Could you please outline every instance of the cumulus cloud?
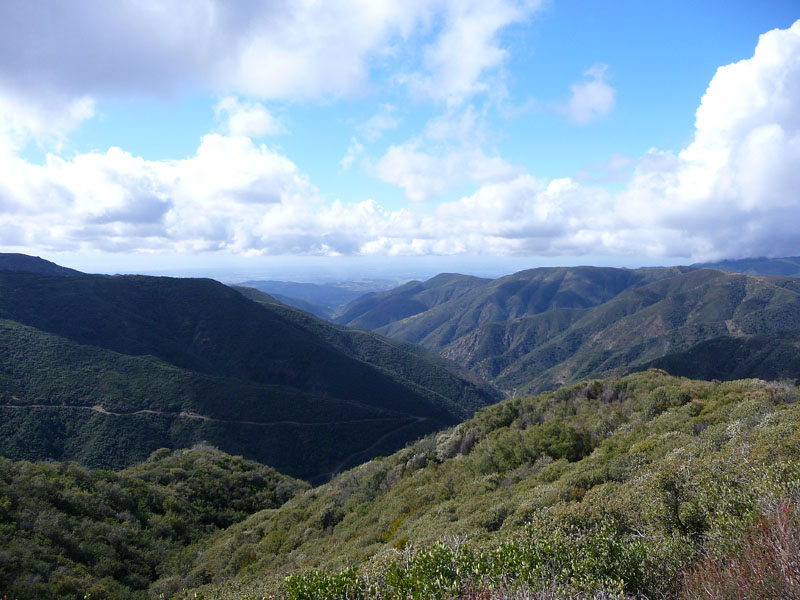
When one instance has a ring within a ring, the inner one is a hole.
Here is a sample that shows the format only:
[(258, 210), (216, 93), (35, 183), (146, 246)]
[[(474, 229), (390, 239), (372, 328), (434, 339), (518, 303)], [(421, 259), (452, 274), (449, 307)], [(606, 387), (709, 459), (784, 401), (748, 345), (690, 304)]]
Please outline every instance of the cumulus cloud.
[(604, 64), (596, 64), (584, 73), (585, 81), (570, 85), (571, 95), (563, 109), (566, 114), (574, 123), (582, 125), (598, 120), (610, 114), (615, 105), (616, 90), (605, 81), (608, 66)]
[[(487, 2), (452, 0), (331, 0), (324, 2), (308, 0), (287, 3), (210, 0), (189, 3), (87, 0), (68, 3), (36, 0), (0, 3), (0, 85), (20, 93), (74, 97), (137, 93), (170, 94), (194, 85), (264, 99), (307, 99), (364, 92), (373, 66), (403, 65), (433, 94), (456, 98), (485, 88), (480, 78), (503, 62), (506, 52), (499, 47), (498, 30), (529, 15), (535, 7), (534, 0), (494, 0)], [(416, 56), (411, 39), (423, 44), (423, 57)]]
[(519, 2), (504, 0), (459, 0), (448, 3), (445, 10), (445, 24), (440, 35), (424, 52), (424, 71), (411, 74), (404, 79), (419, 93), (452, 104), (459, 104), (474, 94), (487, 91), (490, 84), (485, 75), (492, 72), (506, 60), (509, 53), (498, 44), (497, 36), (501, 30), (511, 24), (526, 19), (542, 3), (532, 0), (524, 0)]
[[(226, 95), (217, 107), (217, 116), (226, 118), (221, 131), (229, 135), (264, 136), (284, 131), (280, 123), (261, 103), (252, 101), (317, 101), (369, 94), (376, 86), (393, 87), (402, 79), (414, 83), (414, 90), (436, 100), (462, 101), (487, 89), (487, 80), (499, 78), (506, 55), (498, 35), (503, 28), (527, 18), (537, 7), (539, 0), (492, 0), (488, 2), (453, 0), (345, 0), (281, 2), (228, 2), (224, 0), (202, 0), (192, 3), (88, 0), (67, 3), (44, 0), (26, 2), (0, 2), (0, 151), (17, 152), (33, 139), (43, 147), (58, 150), (66, 135), (95, 112), (95, 104), (109, 98), (168, 97), (198, 91)], [(399, 123), (388, 105), (362, 126), (361, 137), (370, 143)]]
[(404, 189), (407, 199), (415, 204), (437, 199), (445, 193), (464, 183), (481, 183), (488, 181), (507, 179), (516, 174), (516, 169), (499, 156), (488, 156), (478, 147), (457, 148), (439, 153), (435, 153), (424, 149), (420, 141), (416, 140), (405, 144), (391, 146), (375, 165), (375, 173), (381, 179)]
[(0, 155), (4, 152), (18, 152), (30, 139), (43, 146), (58, 147), (65, 141), (67, 135), (84, 121), (92, 117), (95, 112), (95, 103), (92, 98), (86, 96), (73, 99), (63, 99), (63, 103), (58, 106), (17, 97), (0, 89)]
[(430, 254), (481, 253), (537, 255), (610, 255), (682, 257), (697, 260), (731, 256), (796, 254), (800, 243), (800, 199), (800, 112), (800, 20), (790, 28), (762, 34), (753, 57), (720, 68), (711, 81), (697, 111), (695, 133), (690, 145), (677, 154), (654, 149), (634, 162), (632, 176), (619, 192), (566, 179), (547, 180), (514, 170), (498, 156), (487, 155), (469, 139), (482, 141), (481, 116), (472, 107), (453, 108), (428, 124), (420, 139), (393, 147), (373, 166), (381, 177), (404, 187), (410, 200), (424, 200), (461, 180), (478, 186), (472, 194), (430, 208), (416, 203), (390, 211), (374, 200), (327, 202), (295, 164), (276, 150), (243, 136), (216, 133), (205, 136), (193, 157), (178, 161), (147, 161), (118, 149), (66, 158), (50, 155), (44, 165), (33, 165), (9, 152), (0, 162), (0, 242), (6, 248), (53, 250), (94, 249), (189, 252), (223, 250), (242, 253), (355, 254)]
[(267, 233), (285, 234), (292, 227), (284, 227), (287, 220), (305, 220), (318, 202), (316, 191), (291, 161), (262, 145), (256, 145), (248, 138), (210, 134), (205, 136), (194, 157), (177, 161), (148, 161), (116, 148), (100, 153), (83, 154), (69, 160), (49, 155), (44, 165), (33, 165), (19, 158), (0, 163), (0, 197), (15, 199), (14, 203), (5, 205), (0, 220), (3, 226), (24, 224), (26, 244), (54, 250), (76, 250), (93, 247), (109, 250), (152, 249), (186, 251), (200, 251), (226, 248), (239, 252), (276, 247), (277, 239), (262, 237)]
[(407, 199), (416, 204), (440, 198), (443, 194), (465, 183), (479, 184), (510, 179), (519, 171), (499, 156), (485, 153), (482, 146), (487, 136), (481, 116), (471, 104), (462, 109), (450, 110), (428, 122), (420, 135), (404, 143), (390, 146), (372, 167), (373, 173), (380, 179), (404, 189)]

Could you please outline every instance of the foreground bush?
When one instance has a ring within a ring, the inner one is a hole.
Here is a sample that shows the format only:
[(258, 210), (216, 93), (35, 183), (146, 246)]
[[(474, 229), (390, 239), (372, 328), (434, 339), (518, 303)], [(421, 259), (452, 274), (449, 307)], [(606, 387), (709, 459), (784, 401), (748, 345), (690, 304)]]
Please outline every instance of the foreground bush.
[(767, 507), (754, 524), (750, 526), (742, 537), (737, 550), (720, 558), (709, 556), (703, 558), (692, 571), (685, 575), (680, 597), (685, 600), (776, 599), (795, 600), (800, 599), (800, 503), (795, 499), (782, 501)]

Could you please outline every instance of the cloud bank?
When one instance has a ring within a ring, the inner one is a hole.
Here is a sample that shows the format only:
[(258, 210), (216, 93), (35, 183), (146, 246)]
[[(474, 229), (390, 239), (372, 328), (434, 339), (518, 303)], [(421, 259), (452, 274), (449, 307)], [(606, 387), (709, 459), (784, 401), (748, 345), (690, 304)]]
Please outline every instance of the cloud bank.
[[(101, 60), (78, 79), (59, 84), (67, 111), (30, 110), (28, 117), (0, 123), (0, 199), (0, 245), (7, 249), (62, 251), (82, 250), (176, 252), (228, 251), (244, 254), (376, 255), (475, 254), (682, 257), (694, 260), (744, 256), (797, 254), (800, 243), (800, 168), (800, 23), (761, 35), (753, 57), (719, 68), (697, 108), (694, 140), (676, 155), (654, 149), (636, 161), (632, 176), (618, 192), (568, 179), (547, 180), (522, 171), (463, 139), (452, 146), (449, 126), (480, 136), (479, 118), (461, 100), (484, 86), (484, 78), (504, 60), (494, 35), (500, 27), (533, 11), (533, 5), (505, 2), (495, 21), (483, 22), (481, 4), (447, 3), (436, 37), (420, 59), (425, 71), (411, 83), (420, 89), (448, 61), (465, 61), (436, 94), (448, 106), (445, 118), (431, 122), (418, 139), (391, 147), (372, 167), (376, 177), (403, 188), (411, 202), (408, 207), (389, 211), (375, 199), (327, 201), (293, 162), (270, 145), (255, 143), (252, 138), (278, 131), (280, 125), (262, 105), (226, 96), (217, 108), (226, 126), (203, 137), (193, 157), (174, 161), (148, 161), (116, 148), (66, 159), (52, 154), (39, 166), (18, 157), (16, 140), (33, 135), (58, 135), (93, 113), (91, 95), (99, 85), (128, 85), (108, 77), (115, 57)], [(345, 44), (343, 65), (332, 66), (318, 54), (320, 45), (297, 50), (307, 42), (323, 37), (322, 30), (307, 29), (302, 10), (322, 10), (319, 4), (302, 4), (269, 14), (276, 39), (251, 31), (251, 23), (267, 16), (252, 13), (251, 5), (208, 2), (196, 4), (172, 40), (156, 26), (152, 49), (125, 59), (145, 72), (154, 52), (171, 52), (190, 74), (231, 30), (239, 33), (236, 55), (212, 59), (232, 68), (213, 71), (230, 86), (250, 80), (240, 91), (267, 98), (290, 94), (335, 94), (367, 85), (368, 55), (392, 52), (392, 40), (412, 34), (413, 27), (434, 27), (427, 3), (365, 3), (359, 22), (335, 33), (331, 44)], [(588, 122), (614, 108), (602, 67), (587, 72), (587, 80), (573, 86), (569, 113), (576, 122)], [(0, 75), (8, 90), (46, 83), (56, 73), (25, 72), (25, 65), (48, 63), (1, 51)], [(450, 43), (476, 28), (487, 51), (482, 60), (449, 53)], [(478, 187), (471, 195), (430, 208), (422, 203), (466, 181)], [(211, 45), (188, 53), (183, 43), (190, 25)], [(86, 56), (77, 51), (45, 68), (70, 70)], [(174, 73), (143, 73), (154, 87), (171, 85)], [(250, 79), (251, 52), (272, 76)], [(336, 3), (324, 3), (325, 18), (337, 21), (343, 8)], [(25, 3), (4, 3), (0, 23), (7, 23), (8, 11), (24, 11)], [(362, 40), (350, 41), (351, 26), (373, 32)], [(347, 167), (360, 152), (357, 140), (341, 165)], [(147, 3), (130, 3), (129, 11), (157, 10)], [(312, 82), (304, 67), (311, 64), (320, 78)], [(283, 43), (298, 54), (284, 57), (278, 47)], [(374, 135), (393, 125), (388, 121), (375, 126)], [(123, 24), (110, 22), (111, 33)], [(263, 59), (274, 56), (280, 67)], [(155, 14), (156, 23), (170, 15)]]
[[(0, 3), (0, 81), (7, 90), (57, 99), (148, 91), (154, 94), (171, 94), (192, 86), (264, 99), (312, 99), (363, 92), (369, 85), (371, 71), (383, 62), (403, 64), (405, 78), (413, 80), (422, 93), (454, 101), (487, 86), (485, 78), (506, 59), (496, 34), (505, 26), (525, 19), (541, 4), (535, 0), (343, 0), (279, 2), (230, 2), (223, 0), (199, 0), (195, 2), (144, 2), (136, 0), (78, 0), (69, 3), (36, 0)], [(411, 38), (422, 40), (421, 56), (409, 55)]]

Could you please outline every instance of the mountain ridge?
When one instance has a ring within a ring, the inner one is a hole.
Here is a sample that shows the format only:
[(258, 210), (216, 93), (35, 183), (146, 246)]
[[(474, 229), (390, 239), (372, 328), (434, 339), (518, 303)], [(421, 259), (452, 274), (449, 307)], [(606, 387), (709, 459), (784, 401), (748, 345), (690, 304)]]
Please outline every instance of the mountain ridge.
[[(97, 466), (122, 466), (141, 459), (156, 443), (174, 448), (208, 439), (221, 448), (272, 464), (295, 476), (318, 478), (349, 464), (346, 457), (363, 458), (401, 446), (405, 441), (467, 416), (479, 407), (500, 399), (500, 394), (457, 367), (372, 334), (334, 330), (335, 326), (284, 305), (252, 302), (236, 290), (212, 280), (93, 275), (64, 277), (0, 270), (1, 358), (5, 363), (0, 394), (6, 404), (53, 404), (41, 424), (31, 415), (44, 409), (4, 409), (2, 452), (18, 458), (56, 458), (67, 457)], [(110, 412), (160, 411), (129, 416), (132, 426), (125, 432), (121, 418)], [(69, 410), (69, 406), (102, 406), (109, 414)], [(23, 453), (27, 435), (36, 440), (35, 456)], [(375, 419), (369, 427), (346, 423), (354, 418)], [(77, 439), (90, 440), (88, 454), (75, 447)], [(187, 411), (211, 418), (205, 421), (186, 418)], [(273, 425), (279, 421), (306, 423), (305, 427)], [(350, 411), (351, 419), (332, 418)]]
[[(628, 269), (580, 267), (532, 269), (480, 284), (427, 308), (374, 329), (381, 334), (414, 342), (455, 361), (507, 391), (538, 391), (580, 379), (627, 372), (667, 354), (688, 351), (691, 346), (714, 338), (800, 331), (799, 285), (795, 279), (727, 273), (718, 270), (683, 267)], [(368, 314), (432, 287), (422, 284), (384, 293), (381, 298), (365, 298), (345, 314), (352, 317), (356, 308)], [(800, 376), (790, 360), (759, 370), (789, 377)], [(766, 353), (776, 359), (788, 349), (784, 345), (783, 352)], [(674, 359), (671, 369), (686, 364)]]

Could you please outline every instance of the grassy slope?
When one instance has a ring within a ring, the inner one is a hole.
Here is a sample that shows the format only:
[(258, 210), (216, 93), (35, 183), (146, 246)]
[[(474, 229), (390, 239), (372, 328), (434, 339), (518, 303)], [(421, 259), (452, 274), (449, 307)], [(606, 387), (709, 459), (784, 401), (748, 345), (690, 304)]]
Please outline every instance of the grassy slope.
[[(279, 509), (260, 513), (216, 536), (191, 573), (193, 580), (218, 581), (210, 587), (222, 598), (241, 598), (280, 589), (286, 573), (322, 568), (331, 573), (353, 565), (376, 581), (402, 559), (395, 549), (411, 548), (411, 555), (439, 540), (468, 539), (471, 549), (490, 549), (511, 540), (521, 548), (562, 548), (565, 557), (577, 552), (575, 560), (594, 582), (617, 582), (629, 593), (674, 594), (675, 575), (704, 551), (723, 553), (735, 546), (738, 535), (765, 502), (800, 491), (800, 389), (753, 380), (722, 383), (691, 381), (652, 371), (563, 389), (531, 398), (515, 398), (482, 410), (474, 419), (416, 443), (386, 459), (374, 460), (296, 498)], [(630, 572), (617, 572), (603, 545), (599, 564), (586, 564), (587, 539), (608, 527), (620, 544), (637, 548)], [(569, 588), (569, 569), (561, 572), (556, 555), (552, 577)]]

